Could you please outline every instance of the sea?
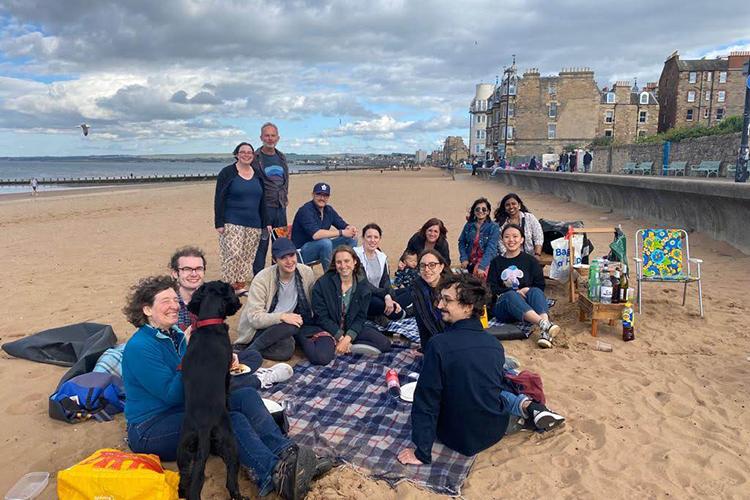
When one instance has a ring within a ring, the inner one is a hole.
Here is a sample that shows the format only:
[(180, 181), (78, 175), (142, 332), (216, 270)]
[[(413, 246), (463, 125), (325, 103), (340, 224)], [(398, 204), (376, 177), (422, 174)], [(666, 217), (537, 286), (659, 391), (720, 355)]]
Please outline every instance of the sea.
[[(107, 184), (72, 185), (68, 184), (57, 184), (45, 182), (45, 179), (63, 178), (108, 177), (150, 176), (216, 174), (230, 162), (226, 161), (191, 161), (169, 160), (131, 160), (69, 159), (0, 159), (0, 194), (17, 193), (29, 193), (31, 189), (29, 184), (15, 185), (2, 184), (2, 180), (11, 179), (30, 179), (36, 177), (39, 182), (38, 191), (61, 190), (86, 187), (101, 187)], [(290, 173), (323, 170), (325, 166), (309, 164), (299, 165), (289, 165)]]

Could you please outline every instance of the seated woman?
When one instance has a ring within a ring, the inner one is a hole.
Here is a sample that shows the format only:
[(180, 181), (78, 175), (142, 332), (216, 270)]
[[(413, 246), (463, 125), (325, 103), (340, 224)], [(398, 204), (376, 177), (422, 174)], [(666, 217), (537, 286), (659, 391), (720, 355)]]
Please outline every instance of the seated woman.
[[(536, 217), (530, 213), (518, 195), (514, 193), (509, 193), (500, 201), (499, 205), (494, 214), (494, 218), (501, 231), (507, 224), (514, 224), (519, 226), (524, 237), (524, 244), (522, 251), (537, 257), (537, 259), (541, 256), (544, 239), (544, 234), (541, 225)], [(501, 239), (499, 245), (499, 249), (500, 255), (504, 255), (506, 250)]]
[[(378, 355), (391, 349), (390, 340), (376, 329), (365, 325), (366, 318), (371, 296), (371, 288), (365, 277), (360, 278), (361, 264), (353, 248), (342, 244), (334, 250), (330, 269), (320, 277), (313, 287), (312, 296), (312, 306), (318, 326), (324, 330), (323, 334), (331, 337), (331, 342), (320, 342), (304, 350), (308, 357), (318, 364), (326, 364), (332, 360), (336, 354), (354, 352)], [(353, 344), (357, 349), (352, 349)]]
[[(440, 253), (449, 267), (451, 262), (449, 247), (447, 240), (447, 230), (443, 222), (437, 218), (431, 218), (422, 226), (420, 230), (411, 237), (407, 244), (407, 250), (420, 254), (425, 250), (433, 249)], [(399, 262), (399, 270), (404, 269), (405, 265), (403, 262)]]
[[(125, 415), (127, 423), (127, 439), (132, 452), (157, 454), (163, 461), (175, 461), (185, 412), (182, 374), (179, 368), (189, 340), (176, 325), (178, 318), (179, 304), (174, 280), (166, 275), (143, 279), (133, 287), (123, 311), (131, 324), (138, 328), (126, 344), (122, 361), (122, 373), (126, 394)], [(274, 491), (284, 498), (303, 498), (307, 490), (318, 462), (312, 449), (299, 446), (282, 434), (254, 388), (242, 388), (230, 392), (228, 400), (232, 429), (238, 443), (240, 463), (254, 473), (260, 497)]]
[(504, 256), (500, 255), (494, 258), (490, 265), (487, 281), (493, 294), (499, 297), (494, 307), (494, 316), (501, 322), (514, 322), (523, 320), (538, 325), (540, 329), (540, 335), (537, 344), (543, 348), (552, 348), (552, 338), (560, 332), (560, 327), (549, 321), (547, 300), (544, 294), (545, 283), (541, 265), (534, 257), (522, 251), (524, 238), (521, 227), (515, 224), (508, 224), (503, 229), (501, 235), (503, 244), (506, 250)]
[(458, 240), (461, 268), (484, 280), (491, 261), (498, 253), (499, 230), (498, 226), (490, 220), (491, 204), (486, 198), (479, 198), (473, 203), (466, 223)]
[(437, 250), (424, 250), (420, 255), (418, 262), (419, 276), (411, 284), (411, 294), (413, 302), (414, 314), (418, 327), (420, 339), (420, 351), (424, 352), (429, 340), (435, 335), (445, 330), (441, 314), (436, 305), (438, 298), (437, 287), (442, 277), (450, 274), (450, 270), (443, 256)]
[(394, 320), (401, 319), (403, 315), (401, 306), (394, 297), (390, 279), (386, 255), (381, 251), (379, 247), (382, 236), (382, 229), (376, 223), (369, 223), (362, 229), (363, 245), (352, 248), (362, 264), (366, 279), (371, 284), (371, 297), (367, 314), (368, 318), (380, 319), (384, 316)]

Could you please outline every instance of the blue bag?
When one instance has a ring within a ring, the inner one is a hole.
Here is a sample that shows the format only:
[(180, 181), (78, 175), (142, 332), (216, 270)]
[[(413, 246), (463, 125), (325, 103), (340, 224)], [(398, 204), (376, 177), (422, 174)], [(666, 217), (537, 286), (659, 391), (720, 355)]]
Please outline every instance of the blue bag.
[(49, 413), (50, 417), (70, 423), (75, 423), (93, 418), (99, 421), (112, 421), (112, 415), (119, 413), (124, 410), (125, 395), (123, 383), (120, 377), (108, 373), (90, 372), (72, 378), (61, 385), (55, 393), (49, 397)]

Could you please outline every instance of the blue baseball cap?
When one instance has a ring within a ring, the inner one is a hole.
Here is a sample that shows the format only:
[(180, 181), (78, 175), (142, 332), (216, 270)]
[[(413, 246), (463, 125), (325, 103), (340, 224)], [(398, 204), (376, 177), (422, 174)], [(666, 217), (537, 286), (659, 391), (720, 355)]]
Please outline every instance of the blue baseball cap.
[(278, 259), (286, 256), (291, 254), (295, 254), (297, 250), (293, 243), (289, 239), (285, 238), (277, 238), (272, 245), (272, 255), (274, 259)]
[(313, 192), (315, 194), (321, 194), (330, 195), (331, 193), (331, 186), (326, 183), (320, 182), (314, 185)]

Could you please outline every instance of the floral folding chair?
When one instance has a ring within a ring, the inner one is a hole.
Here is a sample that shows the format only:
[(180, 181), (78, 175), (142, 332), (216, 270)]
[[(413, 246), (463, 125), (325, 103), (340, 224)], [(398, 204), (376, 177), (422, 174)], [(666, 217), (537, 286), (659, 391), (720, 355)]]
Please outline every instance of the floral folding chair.
[[(700, 316), (704, 317), (704, 311), (702, 297), (701, 270), (702, 259), (690, 258), (688, 235), (686, 231), (681, 229), (639, 229), (635, 235), (636, 255), (635, 259), (636, 269), (638, 312), (642, 312), (642, 282), (684, 283), (682, 306), (685, 306), (687, 285), (697, 281)], [(691, 264), (695, 264), (692, 272)]]

